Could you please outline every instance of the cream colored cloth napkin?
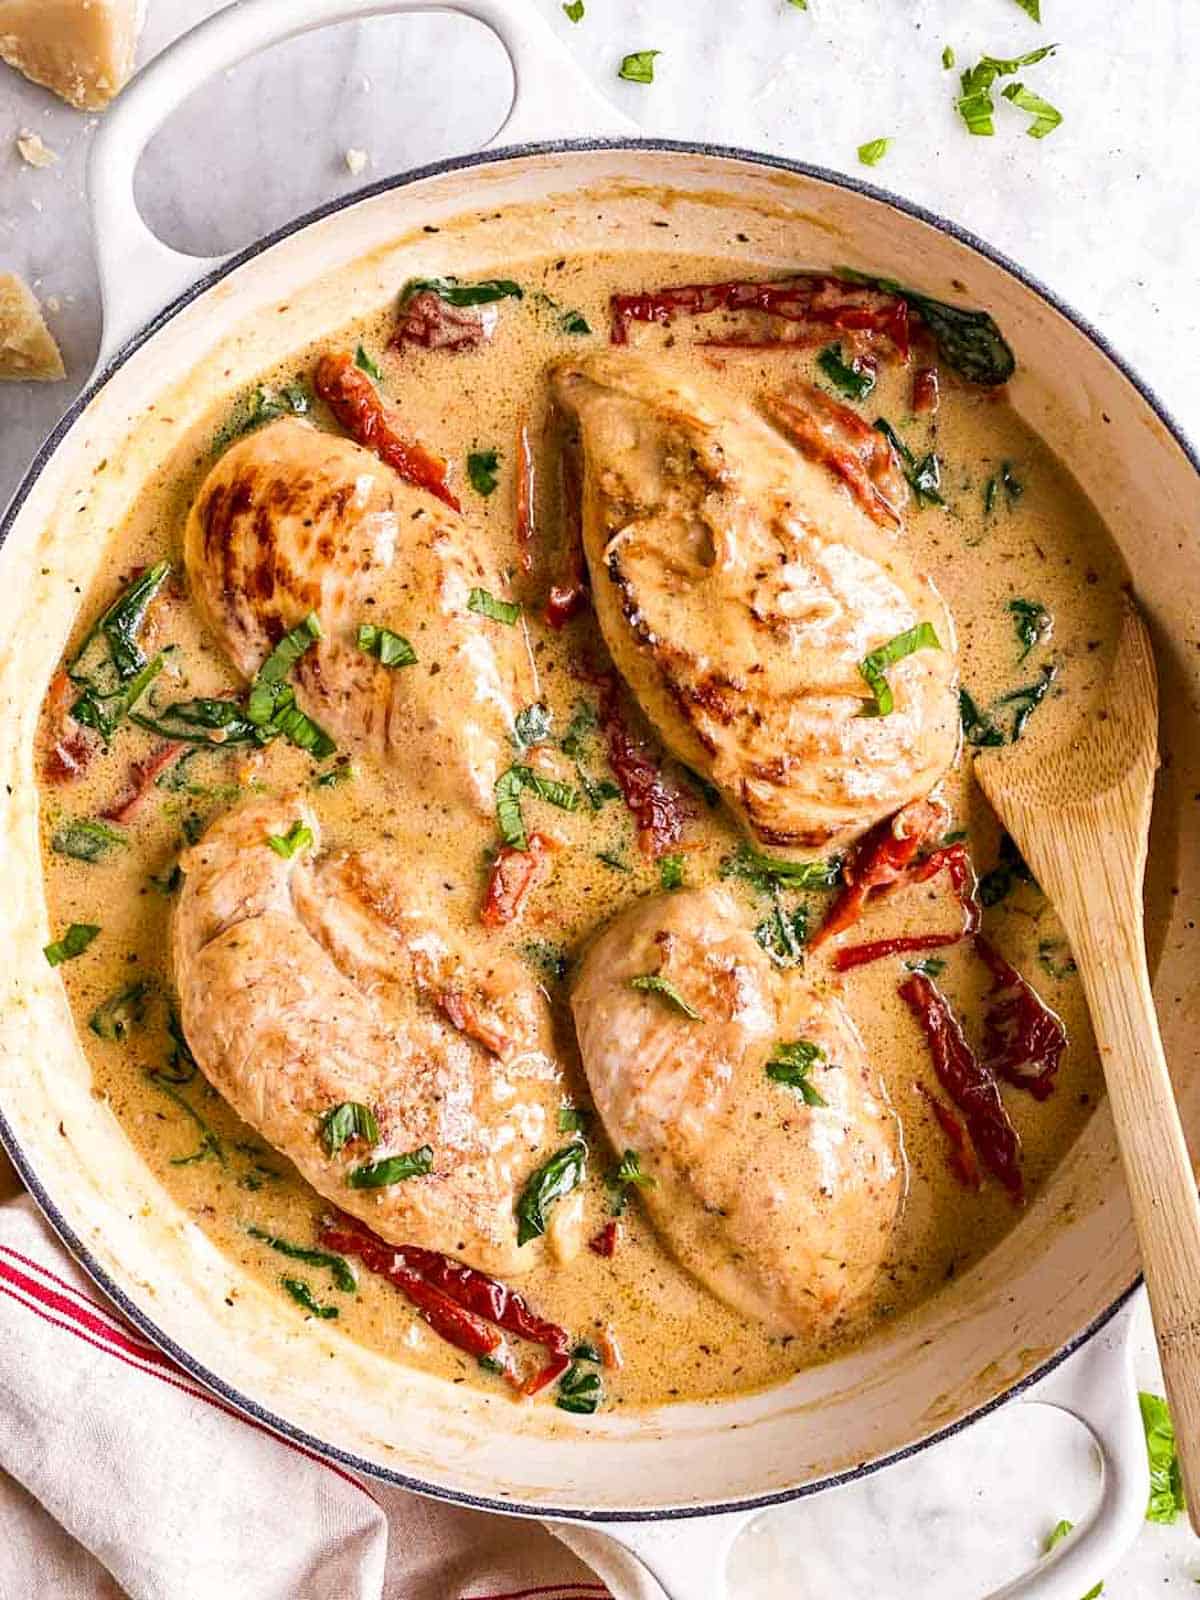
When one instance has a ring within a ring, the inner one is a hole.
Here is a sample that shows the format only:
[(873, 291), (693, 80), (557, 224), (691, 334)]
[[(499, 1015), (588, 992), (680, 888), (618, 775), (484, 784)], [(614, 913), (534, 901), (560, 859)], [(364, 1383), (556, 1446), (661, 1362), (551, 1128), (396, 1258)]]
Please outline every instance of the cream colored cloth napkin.
[(614, 1590), (538, 1523), (473, 1512), (362, 1479), (270, 1433), (194, 1382), (113, 1311), (52, 1233), (0, 1153), (0, 1600), (379, 1600), (609, 1600), (648, 1600), (660, 1592), (613, 1549), (600, 1557)]

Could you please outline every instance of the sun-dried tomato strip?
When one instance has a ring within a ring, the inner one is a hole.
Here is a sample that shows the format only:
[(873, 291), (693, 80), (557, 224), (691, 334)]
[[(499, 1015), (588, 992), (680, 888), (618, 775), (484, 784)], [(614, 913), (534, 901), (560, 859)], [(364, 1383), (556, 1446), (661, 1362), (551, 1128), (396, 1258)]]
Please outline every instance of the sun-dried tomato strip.
[(426, 349), (454, 351), (477, 347), (489, 337), (496, 319), (494, 309), (489, 312), (479, 307), (453, 307), (433, 290), (425, 290), (412, 295), (401, 308), (390, 343), (393, 349), (402, 350), (406, 344)]
[(359, 443), (374, 452), (405, 481), (425, 489), (457, 512), (462, 507), (447, 484), (448, 462), (420, 444), (404, 437), (398, 425), (395, 409), (385, 402), (366, 373), (358, 369), (350, 355), (329, 353), (319, 360), (313, 382), (317, 394), (329, 405), (341, 426)]
[(533, 562), (535, 475), (535, 466), (526, 423), (522, 422), (518, 429), (517, 446), (517, 466), (515, 490), (515, 530), (520, 570), (525, 573), (530, 572)]
[(862, 914), (868, 900), (904, 880), (923, 845), (945, 826), (946, 809), (928, 799), (911, 804), (873, 828), (859, 841), (852, 856), (843, 866), (843, 886), (834, 900), (822, 925), (809, 940), (809, 949), (814, 948), (853, 925)]
[(582, 489), (581, 448), (577, 440), (567, 439), (559, 452), (559, 475), (561, 522), (561, 545), (556, 558), (556, 570), (548, 595), (545, 614), (547, 622), (558, 630), (585, 608), (589, 600), (588, 578), (582, 538)]
[(484, 927), (498, 928), (517, 919), (526, 898), (542, 874), (546, 862), (557, 845), (545, 835), (536, 832), (528, 835), (527, 848), (522, 851), (510, 846), (501, 846), (491, 866), (480, 916)]
[(1044, 1002), (1025, 978), (996, 951), (982, 934), (974, 940), (974, 949), (993, 975), (992, 1000), (984, 1016), (983, 1052), (987, 1067), (1011, 1083), (1028, 1091), (1040, 1102), (1053, 1092), (1055, 1079), (1068, 1038), (1062, 1020)]
[(910, 341), (908, 302), (882, 291), (824, 275), (810, 274), (775, 283), (738, 280), (706, 284), (676, 285), (652, 291), (610, 296), (611, 343), (628, 343), (629, 329), (634, 321), (668, 325), (675, 317), (746, 311), (766, 313), (791, 322), (810, 322), (832, 330), (868, 332), (888, 337), (901, 360), (907, 358)]
[(982, 1181), (974, 1148), (966, 1129), (956, 1113), (922, 1084), (918, 1083), (913, 1087), (925, 1100), (946, 1137), (947, 1145), (946, 1162), (950, 1170), (964, 1187), (978, 1191)]
[(940, 382), (937, 367), (921, 366), (914, 371), (912, 380), (911, 405), (913, 413), (919, 415), (932, 415), (937, 413), (940, 397)]
[(556, 1355), (546, 1364), (534, 1373), (520, 1385), (520, 1393), (525, 1397), (533, 1396), (559, 1378), (571, 1366), (571, 1356), (565, 1352)]
[(804, 456), (828, 468), (850, 491), (855, 500), (876, 525), (892, 529), (900, 526), (900, 511), (907, 498), (906, 486), (888, 439), (850, 409), (811, 385), (797, 383), (793, 389), (801, 403), (773, 393), (762, 398), (762, 410)]
[(619, 1223), (615, 1220), (610, 1220), (600, 1231), (589, 1240), (589, 1249), (598, 1256), (604, 1258), (610, 1258), (614, 1256), (620, 1236)]
[(899, 993), (924, 1028), (938, 1081), (961, 1112), (983, 1163), (1017, 1201), (1023, 1200), (1024, 1188), (1020, 1162), (1020, 1140), (1001, 1098), (997, 1081), (990, 1071), (980, 1064), (967, 1042), (955, 1014), (940, 991), (925, 974), (914, 972), (899, 986)]
[(54, 783), (70, 782), (80, 777), (102, 744), (99, 736), (76, 722), (69, 713), (78, 693), (65, 670), (60, 670), (52, 681), (47, 698), (47, 716), (53, 740), (43, 762), (43, 770), (47, 781)]
[(323, 1226), (320, 1235), (322, 1247), (346, 1255), (355, 1255), (371, 1270), (384, 1277), (405, 1294), (422, 1317), (436, 1333), (456, 1348), (476, 1357), (490, 1354), (503, 1343), (500, 1334), (480, 1317), (464, 1307), (406, 1263), (400, 1253), (369, 1234), (364, 1238), (357, 1232), (344, 1231), (336, 1226)]
[(608, 759), (627, 806), (634, 818), (642, 851), (656, 859), (679, 844), (685, 825), (697, 813), (692, 798), (662, 777), (659, 758), (644, 741), (632, 734), (624, 718), (620, 683), (615, 673), (603, 673), (591, 677), (599, 690), (599, 718), (606, 738)]
[(131, 765), (129, 784), (122, 798), (100, 814), (103, 819), (124, 824), (134, 815), (153, 788), (159, 775), (183, 754), (188, 747), (184, 742), (172, 741), (162, 745), (148, 757)]
[(977, 933), (981, 918), (981, 908), (978, 900), (976, 875), (965, 844), (957, 842), (930, 852), (912, 863), (900, 881), (911, 883), (926, 881), (944, 869), (949, 873), (954, 891), (963, 913), (961, 926), (955, 931), (896, 936), (840, 949), (834, 959), (835, 970), (845, 971), (893, 954), (931, 950), (955, 944)]

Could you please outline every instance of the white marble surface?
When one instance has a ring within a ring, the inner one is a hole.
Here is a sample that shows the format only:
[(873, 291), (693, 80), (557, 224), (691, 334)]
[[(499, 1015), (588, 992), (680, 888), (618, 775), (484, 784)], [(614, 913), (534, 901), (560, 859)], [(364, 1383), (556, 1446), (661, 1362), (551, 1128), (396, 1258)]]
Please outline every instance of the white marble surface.
[[(896, 140), (874, 180), (964, 224), (1012, 255), (1096, 323), (1149, 380), (1192, 438), (1200, 438), (1200, 238), (1197, 234), (1200, 34), (1191, 0), (1133, 0), (1100, 8), (1091, 0), (1041, 0), (1047, 25), (1039, 30), (1011, 0), (811, 0), (807, 13), (779, 0), (697, 5), (695, 0), (588, 0), (585, 21), (572, 27), (555, 0), (532, 0), (569, 44), (582, 68), (649, 133), (754, 147), (857, 173), (856, 146), (881, 134)], [(179, 112), (149, 150), (138, 181), (144, 212), (171, 243), (198, 252), (231, 248), (357, 183), (483, 143), (503, 119), (510, 89), (506, 57), (490, 34), (459, 17), (426, 16), (341, 30), (284, 46), (228, 75)], [(924, 1600), (971, 1600), (1030, 1563), (1058, 1517), (1081, 1518), (1097, 1488), (1095, 1465), (1082, 1430), (1058, 1413), (1011, 1406), (964, 1435), (881, 1475), (761, 1517), (734, 1550), (735, 1600), (920, 1597)], [(39, 441), (88, 375), (100, 325), (81, 176), (93, 122), (0, 68), (0, 270), (17, 269), (38, 285), (66, 354), (70, 380), (57, 386), (0, 385), (0, 504), (17, 484)], [(1023, 118), (1001, 105), (996, 139), (970, 140), (956, 123), (941, 47), (952, 44), (962, 64), (981, 52), (1011, 56), (1053, 39), (1061, 42), (1059, 57), (1029, 72), (1027, 80), (1066, 112), (1063, 127), (1041, 144), (1022, 136)], [(1105, 1590), (1117, 1600), (1191, 1594), (1200, 1578), (1200, 1547), (1184, 1527), (1150, 1527)], [(211, 0), (152, 0), (142, 59), (215, 7)], [(21, 127), (34, 128), (63, 159), (47, 171), (23, 167), (12, 145)], [(619, 83), (614, 72), (623, 52), (661, 48), (653, 87)], [(1144, 1315), (1137, 1358), (1143, 1386), (1162, 1388)], [(349, 146), (370, 152), (363, 179), (352, 179), (343, 160)], [(564, 93), (561, 133), (584, 134)]]

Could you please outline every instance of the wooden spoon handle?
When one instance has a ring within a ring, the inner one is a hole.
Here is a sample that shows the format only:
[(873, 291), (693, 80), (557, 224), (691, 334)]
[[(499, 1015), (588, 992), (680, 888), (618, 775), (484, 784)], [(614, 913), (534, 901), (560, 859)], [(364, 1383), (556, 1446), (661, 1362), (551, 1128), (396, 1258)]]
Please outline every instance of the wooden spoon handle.
[(1091, 1013), (1131, 1201), (1164, 1374), (1192, 1527), (1200, 1534), (1200, 1199), (1164, 1056), (1144, 952), (1140, 917), (1125, 913), (1120, 958), (1114, 960), (1110, 940), (1106, 951), (1086, 948), (1092, 935), (1077, 928), (1073, 941)]

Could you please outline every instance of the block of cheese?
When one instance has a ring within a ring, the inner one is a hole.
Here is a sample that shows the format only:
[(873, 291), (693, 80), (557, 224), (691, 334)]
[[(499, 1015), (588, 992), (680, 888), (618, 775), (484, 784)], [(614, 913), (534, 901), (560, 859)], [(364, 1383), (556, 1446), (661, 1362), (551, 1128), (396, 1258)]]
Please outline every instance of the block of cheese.
[(117, 94), (133, 70), (136, 45), (145, 10), (145, 0), (0, 0), (0, 58), (34, 81), (47, 87), (80, 109), (101, 109)]
[(25, 283), (16, 274), (0, 274), (0, 380), (56, 380), (65, 377), (65, 369), (57, 343), (47, 327), (37, 300)]

